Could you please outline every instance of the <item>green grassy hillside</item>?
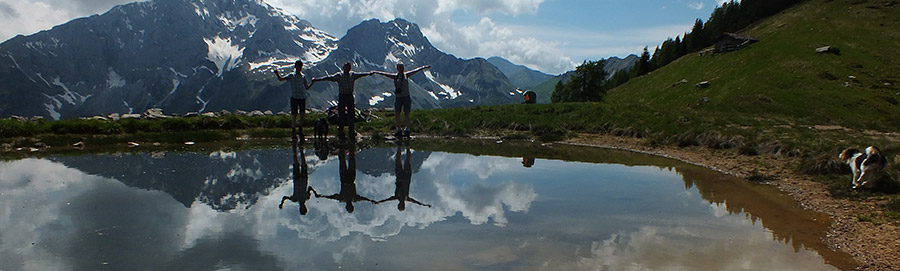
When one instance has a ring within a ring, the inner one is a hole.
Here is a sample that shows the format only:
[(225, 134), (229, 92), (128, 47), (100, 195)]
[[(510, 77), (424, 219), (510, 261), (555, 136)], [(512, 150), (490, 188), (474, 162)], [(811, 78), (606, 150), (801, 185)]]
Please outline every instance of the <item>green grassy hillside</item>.
[[(821, 132), (840, 140), (863, 144), (867, 135), (900, 131), (900, 15), (900, 5), (895, 1), (852, 1), (810, 0), (751, 26), (740, 33), (761, 40), (741, 51), (702, 57), (697, 54), (690, 54), (645, 76), (634, 79), (610, 92), (603, 104), (609, 119), (614, 122), (669, 135), (715, 133), (748, 137), (761, 141), (777, 141), (805, 145), (816, 144), (817, 138)], [(815, 49), (824, 46), (840, 48), (840, 54), (816, 54)], [(709, 88), (696, 88), (695, 84), (702, 81), (712, 82)], [(690, 83), (672, 86), (683, 79)]]

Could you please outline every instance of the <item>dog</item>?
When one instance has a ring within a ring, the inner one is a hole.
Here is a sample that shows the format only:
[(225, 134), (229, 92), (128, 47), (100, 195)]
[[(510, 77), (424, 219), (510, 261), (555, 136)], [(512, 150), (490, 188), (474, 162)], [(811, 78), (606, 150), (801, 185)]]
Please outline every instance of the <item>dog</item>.
[(328, 122), (326, 118), (321, 118), (317, 120), (316, 120), (313, 125), (314, 131), (314, 138), (317, 139), (323, 139), (327, 138), (328, 134)]
[(845, 149), (838, 157), (845, 161), (850, 167), (853, 173), (852, 188), (855, 189), (871, 186), (883, 176), (886, 163), (886, 158), (878, 148), (874, 146), (868, 146), (864, 152), (852, 147)]

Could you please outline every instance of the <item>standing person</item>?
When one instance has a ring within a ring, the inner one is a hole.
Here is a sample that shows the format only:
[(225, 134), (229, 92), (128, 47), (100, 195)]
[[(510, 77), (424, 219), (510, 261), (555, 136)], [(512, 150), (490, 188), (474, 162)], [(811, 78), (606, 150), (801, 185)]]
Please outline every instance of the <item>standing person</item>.
[[(395, 66), (398, 72), (396, 74), (377, 71), (375, 73), (388, 77), (394, 81), (395, 91), (395, 102), (394, 109), (395, 113), (396, 131), (394, 135), (398, 138), (402, 136), (410, 137), (410, 121), (411, 101), (409, 87), (409, 77), (424, 69), (431, 68), (431, 65), (426, 65), (404, 73), (405, 68), (403, 64), (399, 63)], [(401, 126), (401, 122), (400, 113), (403, 112), (405, 117), (405, 126)], [(401, 130), (402, 127), (406, 129)]]
[(338, 113), (339, 119), (338, 124), (339, 126), (338, 135), (342, 137), (344, 124), (349, 125), (349, 133), (355, 137), (355, 130), (354, 126), (355, 110), (354, 88), (355, 80), (375, 74), (371, 71), (362, 73), (351, 72), (352, 65), (351, 62), (346, 62), (343, 66), (342, 72), (327, 76), (313, 79), (313, 83), (320, 81), (331, 81), (337, 83), (339, 92), (338, 99)]
[[(290, 106), (292, 117), (291, 130), (292, 128), (292, 140), (296, 142), (298, 138), (301, 142), (304, 138), (302, 130), (304, 125), (307, 94), (308, 90), (315, 82), (310, 83), (308, 79), (303, 75), (301, 73), (303, 66), (302, 60), (297, 60), (295, 63), (295, 72), (283, 78), (277, 69), (274, 71), (279, 81), (289, 81), (291, 89)], [(300, 115), (299, 125), (297, 124), (298, 114)]]

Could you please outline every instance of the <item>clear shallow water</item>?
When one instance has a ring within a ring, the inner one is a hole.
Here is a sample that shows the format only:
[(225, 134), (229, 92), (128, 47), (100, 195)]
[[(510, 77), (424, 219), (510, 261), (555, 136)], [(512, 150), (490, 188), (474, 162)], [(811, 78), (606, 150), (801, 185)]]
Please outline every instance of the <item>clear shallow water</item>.
[[(25, 159), (0, 163), (0, 270), (335, 270), (339, 268), (353, 270), (832, 270), (853, 268), (848, 255), (829, 250), (821, 242), (828, 224), (824, 217), (799, 209), (793, 201), (768, 186), (758, 185), (666, 159), (616, 151), (560, 146), (534, 151), (535, 159), (416, 150), (415, 143), (410, 151), (392, 146), (360, 150), (332, 150), (323, 161), (310, 146), (300, 152), (308, 167), (293, 163), (291, 148), (234, 152), (117, 154)], [(312, 196), (307, 202), (308, 213), (301, 216), (298, 203), (287, 199), (279, 210), (283, 197), (304, 194), (293, 189), (310, 185), (321, 197)], [(410, 197), (402, 212), (393, 197), (406, 197)], [(398, 179), (406, 168), (412, 172), (409, 183)], [(351, 213), (342, 199), (355, 199)]]

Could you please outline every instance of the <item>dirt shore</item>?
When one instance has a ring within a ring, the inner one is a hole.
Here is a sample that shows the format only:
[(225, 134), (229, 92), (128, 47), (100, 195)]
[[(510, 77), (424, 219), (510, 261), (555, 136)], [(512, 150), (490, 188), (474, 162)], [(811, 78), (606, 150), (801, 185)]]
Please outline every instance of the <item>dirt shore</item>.
[(803, 207), (829, 215), (832, 219), (831, 229), (824, 240), (832, 249), (841, 250), (851, 255), (858, 263), (857, 270), (900, 270), (900, 227), (894, 223), (881, 223), (877, 225), (873, 223), (859, 221), (858, 215), (876, 213), (877, 203), (873, 200), (851, 200), (832, 197), (824, 185), (798, 173), (796, 169), (800, 161), (796, 158), (771, 155), (748, 156), (740, 155), (734, 150), (718, 150), (701, 147), (678, 148), (673, 146), (653, 146), (640, 139), (602, 135), (581, 135), (562, 143), (628, 150), (667, 157), (702, 166), (725, 173), (745, 178), (756, 172), (775, 178), (769, 183), (789, 194), (800, 203)]

